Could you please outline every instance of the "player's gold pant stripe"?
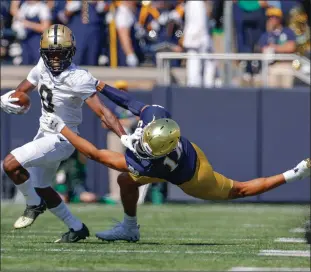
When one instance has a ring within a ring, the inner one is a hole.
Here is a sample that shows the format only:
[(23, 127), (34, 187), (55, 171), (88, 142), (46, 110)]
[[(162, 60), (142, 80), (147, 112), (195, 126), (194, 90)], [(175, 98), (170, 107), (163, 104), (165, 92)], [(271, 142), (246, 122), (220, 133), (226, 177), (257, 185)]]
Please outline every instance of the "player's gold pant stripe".
[[(202, 150), (196, 145), (192, 143), (192, 144), (196, 151), (197, 155), (197, 162), (195, 174), (191, 180), (178, 186), (186, 193), (194, 197), (207, 200), (216, 200), (227, 199), (230, 191), (233, 186), (233, 180), (229, 179), (222, 175), (218, 173), (213, 171), (213, 169)], [(134, 181), (143, 184), (161, 182), (167, 181), (163, 179), (153, 178), (142, 176), (135, 176), (131, 174), (130, 175)]]
[(196, 151), (198, 156), (197, 163), (197, 168), (195, 173), (193, 177), (190, 181), (186, 182), (179, 186), (185, 193), (194, 197), (207, 200), (216, 200), (227, 199), (230, 191), (233, 186), (233, 180), (229, 179), (222, 175), (214, 171), (202, 150), (196, 145), (192, 144)]

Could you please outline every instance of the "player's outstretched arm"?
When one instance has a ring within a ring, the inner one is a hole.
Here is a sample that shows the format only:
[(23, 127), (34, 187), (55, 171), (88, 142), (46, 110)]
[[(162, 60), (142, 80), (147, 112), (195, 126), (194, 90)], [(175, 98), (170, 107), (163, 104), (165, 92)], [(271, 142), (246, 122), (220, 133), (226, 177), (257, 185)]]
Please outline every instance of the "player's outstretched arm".
[(41, 125), (43, 126), (45, 130), (50, 131), (54, 133), (60, 133), (77, 149), (82, 153), (89, 158), (105, 165), (116, 170), (124, 172), (128, 172), (127, 164), (126, 163), (125, 156), (122, 154), (108, 150), (101, 150), (97, 149), (94, 145), (85, 139), (79, 136), (68, 128), (62, 120), (62, 119), (54, 114), (45, 115)]
[(67, 126), (64, 126), (60, 133), (68, 139), (74, 147), (78, 149), (82, 153), (89, 158), (93, 160), (103, 164), (110, 168), (123, 172), (128, 172), (128, 170), (125, 158), (123, 154), (104, 149), (102, 150), (97, 149), (94, 145), (85, 139), (79, 136), (68, 128)]
[(146, 104), (136, 100), (128, 93), (117, 89), (111, 86), (106, 84), (103, 82), (99, 82), (96, 87), (97, 91), (109, 98), (112, 101), (118, 105), (132, 112), (134, 115), (139, 116), (141, 112), (144, 108), (148, 106)]
[[(155, 115), (159, 118), (171, 118), (170, 113), (163, 107), (159, 105), (149, 105), (136, 100), (127, 92), (122, 91), (108, 85), (102, 82), (98, 82), (96, 90), (103, 94), (115, 103), (120, 106), (131, 111), (134, 115), (139, 116), (142, 120), (142, 116), (145, 112), (145, 118), (149, 115)], [(146, 118), (149, 119), (151, 118)]]
[[(243, 182), (233, 181), (233, 186), (230, 192), (229, 197), (231, 199), (252, 196), (260, 194), (271, 190), (284, 184), (294, 182), (311, 176), (311, 161), (309, 157), (301, 162), (291, 169), (281, 174), (276, 175), (267, 177), (263, 177)], [(216, 173), (218, 177), (223, 175)], [(224, 177), (221, 178), (224, 180)]]
[(98, 94), (94, 94), (85, 100), (86, 104), (92, 109), (101, 120), (103, 123), (105, 128), (107, 128), (111, 130), (117, 134), (120, 138), (122, 135), (126, 135), (126, 133), (124, 129), (119, 121), (115, 115), (102, 103), (97, 95)]

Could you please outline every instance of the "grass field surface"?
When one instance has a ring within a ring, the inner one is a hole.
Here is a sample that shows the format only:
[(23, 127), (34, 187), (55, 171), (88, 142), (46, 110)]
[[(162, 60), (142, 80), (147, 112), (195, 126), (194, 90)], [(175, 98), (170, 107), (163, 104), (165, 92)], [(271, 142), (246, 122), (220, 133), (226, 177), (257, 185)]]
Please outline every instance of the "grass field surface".
[(85, 241), (74, 244), (57, 244), (53, 243), (62, 233), (67, 231), (66, 227), (53, 215), (47, 212), (40, 216), (33, 226), (22, 230), (13, 230), (12, 225), (23, 210), (22, 205), (2, 204), (1, 211), (1, 270), (6, 271), (147, 271), (253, 271), (257, 269), (264, 271), (295, 271), (310, 271), (310, 246), (305, 243), (303, 229), (305, 223), (308, 218), (310, 211), (308, 206), (298, 205), (228, 204), (212, 204), (198, 205), (170, 204), (159, 206), (144, 205), (139, 207), (139, 221), (141, 232), (141, 239), (138, 243), (118, 242), (107, 243), (96, 239), (94, 235), (97, 231), (108, 229), (114, 225), (112, 218), (122, 220), (123, 215), (121, 206), (78, 205), (70, 205), (71, 210), (89, 227), (92, 236)]

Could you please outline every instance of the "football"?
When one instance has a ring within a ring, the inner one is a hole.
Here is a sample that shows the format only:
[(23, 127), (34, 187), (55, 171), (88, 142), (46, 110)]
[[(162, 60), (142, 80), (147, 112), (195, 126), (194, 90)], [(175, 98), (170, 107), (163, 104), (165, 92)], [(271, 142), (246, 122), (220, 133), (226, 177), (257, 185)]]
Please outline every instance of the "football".
[(30, 97), (25, 93), (23, 92), (15, 92), (9, 97), (15, 98), (19, 98), (19, 101), (15, 102), (12, 103), (20, 106), (24, 106), (24, 110), (20, 113), (22, 114), (28, 111), (31, 105)]

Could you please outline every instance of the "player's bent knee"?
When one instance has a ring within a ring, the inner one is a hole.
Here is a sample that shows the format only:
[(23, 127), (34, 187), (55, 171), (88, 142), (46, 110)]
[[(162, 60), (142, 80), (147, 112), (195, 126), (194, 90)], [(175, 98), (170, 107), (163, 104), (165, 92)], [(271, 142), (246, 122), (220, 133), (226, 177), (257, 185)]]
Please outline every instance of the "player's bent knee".
[(18, 170), (22, 168), (23, 168), (20, 164), (15, 158), (12, 154), (10, 154), (6, 156), (3, 162), (3, 169), (5, 172), (5, 173), (9, 175)]
[(119, 175), (117, 179), (117, 181), (120, 187), (125, 186), (126, 186), (128, 182), (127, 179), (128, 181), (127, 173), (123, 173), (119, 174)]

